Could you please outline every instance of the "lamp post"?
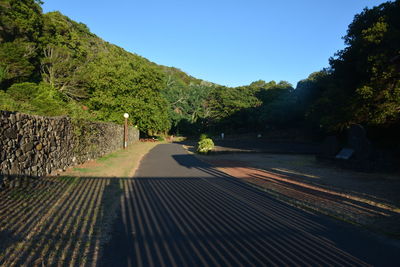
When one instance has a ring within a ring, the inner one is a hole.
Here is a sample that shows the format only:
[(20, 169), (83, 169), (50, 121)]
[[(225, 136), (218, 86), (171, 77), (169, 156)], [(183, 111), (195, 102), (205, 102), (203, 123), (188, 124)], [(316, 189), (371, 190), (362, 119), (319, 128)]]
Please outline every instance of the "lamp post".
[(129, 115), (128, 113), (124, 113), (124, 115), (123, 115), (125, 119), (124, 128), (124, 143), (123, 147), (125, 150), (127, 146), (128, 132), (128, 121)]

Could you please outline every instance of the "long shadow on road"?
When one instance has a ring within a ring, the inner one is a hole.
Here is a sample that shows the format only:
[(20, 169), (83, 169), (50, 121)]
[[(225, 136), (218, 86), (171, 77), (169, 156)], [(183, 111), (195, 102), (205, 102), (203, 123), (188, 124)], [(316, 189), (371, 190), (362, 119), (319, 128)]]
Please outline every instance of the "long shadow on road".
[(97, 262), (99, 257), (98, 252), (109, 231), (107, 224), (111, 224), (117, 210), (122, 192), (119, 185), (125, 178), (61, 177), (52, 177), (36, 178), (32, 177), (22, 185), (15, 177), (13, 184), (0, 191), (0, 266), (50, 266), (54, 265), (77, 266), (91, 266)]
[(189, 155), (179, 145), (159, 145), (145, 157), (135, 177), (48, 177), (26, 181), (22, 184), (12, 186), (0, 191), (0, 266), (49, 266), (54, 265), (77, 266), (127, 266), (264, 265), (362, 265), (395, 266), (400, 260), (398, 247), (347, 224), (300, 210), (287, 205), (254, 188), (219, 171)]
[(296, 209), (270, 197), (269, 195), (216, 170), (183, 151), (179, 145), (160, 145), (151, 151), (143, 161), (135, 179), (123, 179), (122, 186), (124, 193), (119, 214), (112, 231), (112, 239), (104, 248), (101, 264), (105, 266), (140, 266), (249, 265), (361, 265), (394, 266), (399, 262), (398, 247), (345, 223), (334, 221), (327, 217), (319, 216)]

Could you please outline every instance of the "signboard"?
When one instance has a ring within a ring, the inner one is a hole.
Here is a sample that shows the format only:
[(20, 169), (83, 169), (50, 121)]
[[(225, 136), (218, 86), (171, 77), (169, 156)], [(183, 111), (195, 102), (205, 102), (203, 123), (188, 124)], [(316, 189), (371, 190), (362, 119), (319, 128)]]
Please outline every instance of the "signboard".
[(349, 148), (345, 148), (341, 149), (339, 153), (336, 156), (337, 159), (343, 159), (347, 160), (354, 154), (354, 150)]

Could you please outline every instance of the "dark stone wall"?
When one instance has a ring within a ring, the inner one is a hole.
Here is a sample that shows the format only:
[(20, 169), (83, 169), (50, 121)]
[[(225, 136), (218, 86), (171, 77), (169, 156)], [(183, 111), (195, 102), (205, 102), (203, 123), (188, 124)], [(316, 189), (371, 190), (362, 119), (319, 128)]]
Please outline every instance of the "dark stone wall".
[[(50, 173), (55, 170), (64, 169), (70, 166), (78, 164), (88, 160), (97, 158), (111, 152), (122, 148), (123, 144), (123, 135), (124, 131), (123, 126), (111, 123), (92, 122), (84, 121), (74, 121), (67, 117), (46, 117), (23, 114), (18, 112), (0, 111), (0, 185), (14, 177), (23, 176), (28, 176), (39, 177)], [(139, 132), (137, 128), (129, 127), (128, 134), (128, 145), (139, 140)]]

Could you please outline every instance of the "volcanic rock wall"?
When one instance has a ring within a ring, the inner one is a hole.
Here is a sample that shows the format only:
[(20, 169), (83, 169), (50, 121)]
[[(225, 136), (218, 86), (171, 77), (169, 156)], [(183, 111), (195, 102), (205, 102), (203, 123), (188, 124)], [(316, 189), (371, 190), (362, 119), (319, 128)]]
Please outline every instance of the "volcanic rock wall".
[[(111, 152), (122, 148), (123, 144), (123, 126), (111, 123), (92, 122), (84, 121), (75, 121), (68, 117), (46, 117), (30, 115), (14, 112), (4, 111), (0, 111), (0, 185), (14, 177), (25, 176), (39, 177), (50, 173), (54, 170), (65, 169), (69, 166), (81, 163), (87, 160), (97, 158)], [(139, 132), (137, 128), (129, 127), (128, 134), (128, 144), (132, 143), (139, 140)]]

